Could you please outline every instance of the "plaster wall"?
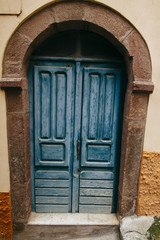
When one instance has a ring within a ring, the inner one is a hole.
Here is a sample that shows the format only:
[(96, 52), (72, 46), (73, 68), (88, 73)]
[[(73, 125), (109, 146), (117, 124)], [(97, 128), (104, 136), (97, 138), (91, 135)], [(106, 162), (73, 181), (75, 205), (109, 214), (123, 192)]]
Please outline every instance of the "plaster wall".
[(4, 192), (0, 192), (0, 239), (3, 240), (11, 240), (12, 238), (12, 227), (11, 212), (11, 208), (10, 193)]
[[(155, 88), (154, 92), (150, 97), (148, 112), (146, 129), (144, 146), (144, 150), (149, 151), (160, 151), (160, 144), (159, 140), (160, 132), (160, 128), (158, 128), (160, 120), (160, 112), (157, 108), (157, 104), (160, 100), (160, 81), (159, 83), (160, 69), (159, 67), (160, 63), (160, 47), (159, 43), (160, 37), (160, 32), (157, 30), (160, 29), (160, 16), (159, 18), (160, 1), (154, 0), (140, 0), (142, 1), (136, 0), (132, 1), (124, 0), (103, 0), (99, 1), (95, 1), (105, 5), (109, 6), (114, 9), (128, 19), (138, 30), (144, 38), (148, 46), (151, 55), (152, 67), (152, 80), (155, 84)], [(0, 34), (1, 38), (0, 59), (0, 78), (2, 75), (2, 63), (4, 51), (8, 41), (11, 36), (17, 27), (26, 19), (40, 8), (54, 1), (44, 0), (35, 1), (29, 0), (25, 0), (19, 1), (19, 5), (18, 8), (21, 8), (21, 13), (15, 14), (15, 9), (11, 8), (7, 15), (4, 15), (4, 10), (8, 1), (1, 0), (0, 3), (1, 6), (0, 11)], [(8, 150), (7, 141), (6, 118), (5, 99), (5, 95), (3, 91), (0, 91), (0, 129), (2, 133), (0, 136), (0, 175), (3, 181), (0, 181), (0, 191), (9, 191), (9, 180), (8, 159), (7, 148)], [(14, 5), (14, 1), (10, 2), (11, 5)]]
[(137, 212), (138, 215), (159, 215), (160, 211), (160, 161), (160, 152), (144, 152), (143, 155), (141, 171), (139, 189)]
[(19, 0), (0, 0), (0, 13), (3, 14), (9, 14), (13, 15), (14, 14), (20, 14), (21, 10), (21, 2), (23, 1)]
[(0, 192), (4, 191), (8, 192), (10, 190), (9, 179), (9, 173), (8, 156), (8, 147), (7, 143), (6, 126), (6, 111), (5, 96), (5, 92), (1, 90), (0, 93)]

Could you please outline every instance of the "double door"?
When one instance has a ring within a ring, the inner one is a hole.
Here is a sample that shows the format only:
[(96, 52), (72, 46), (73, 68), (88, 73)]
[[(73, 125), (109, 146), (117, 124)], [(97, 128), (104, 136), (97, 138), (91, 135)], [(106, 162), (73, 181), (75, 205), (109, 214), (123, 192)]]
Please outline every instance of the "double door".
[(40, 64), (34, 64), (32, 76), (33, 76), (33, 127), (34, 163), (33, 172), (34, 192), (33, 201), (35, 212), (59, 212), (104, 213), (110, 213), (115, 211), (115, 206), (116, 190), (117, 186), (116, 181), (117, 176), (116, 172), (118, 119), (119, 111), (120, 85), (120, 69), (110, 67), (104, 62), (75, 62), (61, 61), (49, 63), (43, 62)]

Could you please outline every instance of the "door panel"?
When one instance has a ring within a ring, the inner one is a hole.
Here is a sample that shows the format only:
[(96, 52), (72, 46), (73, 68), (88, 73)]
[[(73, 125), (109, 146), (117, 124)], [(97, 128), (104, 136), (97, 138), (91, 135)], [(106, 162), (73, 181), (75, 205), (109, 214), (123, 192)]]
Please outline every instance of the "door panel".
[(87, 162), (97, 162), (97, 164), (100, 162), (110, 162), (111, 156), (111, 150), (110, 146), (102, 145), (103, 144), (97, 145), (89, 145), (88, 143), (87, 147), (86, 152), (87, 150)]
[(85, 170), (82, 171), (80, 177), (80, 193), (79, 208), (79, 212), (84, 213), (111, 213), (112, 209), (113, 195), (113, 186), (114, 176), (113, 172), (101, 170), (97, 168), (91, 168), (93, 169), (89, 171), (89, 169), (85, 171)]
[(118, 121), (118, 117), (120, 86), (120, 70), (116, 69), (106, 68), (106, 64), (89, 63), (87, 67), (83, 62), (70, 63), (64, 62), (56, 62), (51, 65), (34, 66), (34, 148), (35, 152), (34, 169), (34, 204), (36, 212), (68, 212), (109, 213), (113, 210), (115, 173)]
[(38, 166), (69, 166), (70, 157), (71, 151), (71, 133), (72, 129), (71, 125), (72, 119), (71, 107), (73, 104), (72, 90), (73, 86), (72, 67), (46, 67), (40, 66), (42, 67), (35, 67), (35, 120), (35, 164)]
[[(115, 151), (116, 137), (115, 138), (116, 124), (116, 120), (117, 114), (113, 112), (116, 110), (119, 97), (119, 71), (115, 70), (100, 68), (84, 68), (83, 91), (82, 116), (82, 126), (81, 131), (82, 137), (81, 141), (82, 146), (81, 155), (81, 167), (113, 167), (114, 162), (113, 155), (113, 151)], [(114, 130), (113, 127), (113, 120), (114, 122)]]
[(57, 170), (37, 170), (35, 173), (35, 208), (36, 212), (70, 212), (71, 210), (71, 196), (70, 198), (71, 192), (71, 177), (69, 172), (66, 168), (66, 171), (62, 170), (61, 171)]

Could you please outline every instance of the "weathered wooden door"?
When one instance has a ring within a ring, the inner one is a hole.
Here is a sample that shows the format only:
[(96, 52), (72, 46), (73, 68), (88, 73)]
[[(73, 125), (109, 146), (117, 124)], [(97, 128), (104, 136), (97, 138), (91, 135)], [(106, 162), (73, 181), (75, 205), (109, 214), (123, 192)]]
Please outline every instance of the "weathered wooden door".
[(76, 61), (68, 62), (63, 61), (57, 62), (33, 64), (33, 68), (31, 89), (33, 89), (33, 95), (30, 99), (33, 111), (33, 131), (32, 135), (34, 163), (33, 172), (33, 209), (37, 212), (74, 212), (97, 213), (110, 213), (115, 211), (115, 204), (117, 144), (118, 119), (120, 91), (120, 69), (110, 67), (104, 62), (90, 62)]

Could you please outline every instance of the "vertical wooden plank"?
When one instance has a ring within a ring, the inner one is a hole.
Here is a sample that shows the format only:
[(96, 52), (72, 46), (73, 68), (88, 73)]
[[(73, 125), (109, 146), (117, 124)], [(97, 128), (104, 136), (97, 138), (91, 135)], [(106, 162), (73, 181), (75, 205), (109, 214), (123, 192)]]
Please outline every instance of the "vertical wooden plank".
[(39, 67), (35, 66), (34, 69), (34, 135), (35, 133), (34, 138), (35, 139), (34, 146), (35, 165), (38, 165), (39, 163), (39, 153), (40, 155), (39, 146), (39, 141), (41, 134), (41, 118), (40, 114), (41, 106), (41, 73), (45, 71), (47, 69), (41, 69), (40, 71)]
[(57, 100), (57, 83), (56, 78), (55, 71), (52, 70), (52, 82), (51, 97), (51, 138), (54, 139), (56, 138), (56, 118), (57, 120), (56, 112), (57, 114), (56, 108), (57, 102), (56, 104)]
[(69, 197), (69, 212), (72, 212), (72, 181), (73, 177), (72, 173), (73, 169), (73, 138), (74, 140), (73, 135), (74, 128), (73, 130), (74, 122), (74, 110), (75, 92), (75, 66), (76, 65), (72, 64), (72, 67), (67, 67), (66, 69), (67, 83), (66, 81), (67, 86), (66, 95), (66, 133), (65, 140), (66, 144), (65, 153), (66, 157), (68, 160), (68, 170), (70, 178)]
[(49, 73), (43, 73), (42, 71), (41, 76), (41, 81), (40, 83), (41, 87), (40, 91), (41, 97), (41, 131), (41, 138), (49, 138), (50, 136), (50, 119), (51, 113), (50, 115), (51, 99), (51, 74)]
[(88, 138), (88, 131), (89, 125), (88, 127), (89, 121), (88, 122), (89, 105), (90, 87), (89, 75), (90, 71), (89, 69), (85, 68), (84, 69), (83, 83), (82, 87), (83, 85), (82, 92), (83, 90), (82, 107), (82, 118), (81, 135), (81, 166), (84, 166), (86, 161), (87, 156), (86, 147), (86, 142)]
[(95, 213), (102, 214), (107, 214), (111, 213), (112, 207), (110, 206), (93, 205), (89, 204), (91, 205), (80, 205), (79, 210), (80, 213), (93, 213), (97, 214)]
[(44, 204), (46, 205), (42, 204), (43, 205), (37, 204), (36, 207), (36, 212), (43, 213), (54, 213), (52, 212), (57, 213), (65, 213), (69, 212), (69, 210), (68, 205), (48, 205)]
[(67, 90), (66, 85), (67, 87), (66, 80), (66, 74), (62, 72), (60, 73), (56, 73), (56, 79), (57, 93), (56, 110), (56, 138), (60, 139), (64, 139), (65, 138), (66, 124), (66, 92)]
[(80, 129), (81, 131), (81, 113), (82, 95), (82, 69), (81, 64), (82, 63), (78, 62), (76, 64), (76, 83), (75, 102), (75, 107), (74, 126), (74, 150), (73, 169), (73, 174), (72, 193), (72, 212), (79, 212), (79, 177), (78, 169), (80, 166), (80, 160), (77, 159), (77, 146), (78, 140), (82, 139), (81, 138), (80, 133), (81, 135)]
[[(85, 79), (85, 81), (90, 81), (90, 89), (89, 104), (89, 122), (88, 127), (89, 125), (88, 138), (91, 139), (95, 139), (97, 138), (98, 128), (98, 119), (99, 103), (99, 99), (100, 83), (101, 79), (99, 78), (101, 77), (100, 74), (96, 73), (92, 74), (89, 74), (88, 78), (90, 79)], [(88, 97), (87, 95), (86, 97)]]
[(103, 124), (104, 114), (105, 96), (105, 84), (104, 75), (104, 71), (100, 70), (99, 69), (99, 74), (101, 74), (100, 89), (99, 103), (98, 116), (99, 116), (98, 121), (98, 135), (97, 139), (101, 140), (102, 139), (103, 129)]
[(105, 99), (104, 116), (104, 122), (103, 127), (104, 125), (103, 132), (103, 139), (111, 139), (112, 135), (112, 125), (114, 109), (113, 110), (114, 106), (115, 88), (115, 76), (113, 75), (107, 75), (106, 73), (105, 78)]

